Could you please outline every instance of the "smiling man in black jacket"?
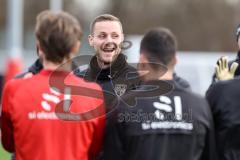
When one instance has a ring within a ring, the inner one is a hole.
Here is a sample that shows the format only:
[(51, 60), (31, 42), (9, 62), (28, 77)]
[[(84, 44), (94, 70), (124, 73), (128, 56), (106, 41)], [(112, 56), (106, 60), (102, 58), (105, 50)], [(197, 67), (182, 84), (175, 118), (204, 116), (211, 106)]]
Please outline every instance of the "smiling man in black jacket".
[[(96, 81), (97, 83), (101, 84), (104, 90), (112, 93), (117, 96), (122, 96), (126, 91), (134, 89), (138, 85), (139, 81), (137, 75), (136, 69), (128, 64), (125, 56), (121, 53), (122, 45), (124, 38), (123, 29), (120, 20), (116, 17), (108, 14), (104, 14), (99, 16), (95, 18), (90, 27), (89, 43), (95, 50), (95, 56), (91, 59), (89, 68), (87, 70), (85, 75), (85, 79), (92, 81)], [(112, 98), (109, 98), (109, 96), (106, 96), (107, 108), (109, 112), (113, 106), (109, 104), (112, 103)], [(136, 77), (130, 80), (129, 73), (135, 73)]]

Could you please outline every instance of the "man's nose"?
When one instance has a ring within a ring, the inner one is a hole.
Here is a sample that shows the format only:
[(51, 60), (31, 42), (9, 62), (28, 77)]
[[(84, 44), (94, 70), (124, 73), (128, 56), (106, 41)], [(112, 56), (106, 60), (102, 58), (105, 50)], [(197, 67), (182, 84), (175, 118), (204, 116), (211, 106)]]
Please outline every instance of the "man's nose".
[(113, 38), (109, 35), (108, 37), (107, 35), (106, 41), (109, 42), (113, 42)]

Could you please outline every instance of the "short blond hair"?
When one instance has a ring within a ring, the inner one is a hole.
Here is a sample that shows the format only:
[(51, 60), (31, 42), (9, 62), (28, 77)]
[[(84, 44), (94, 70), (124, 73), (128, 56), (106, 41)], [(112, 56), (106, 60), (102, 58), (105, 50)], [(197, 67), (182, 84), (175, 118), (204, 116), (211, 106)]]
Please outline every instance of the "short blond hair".
[(119, 23), (122, 29), (122, 24), (119, 18), (116, 17), (110, 14), (103, 14), (98, 16), (97, 16), (93, 21), (90, 26), (90, 33), (93, 34), (94, 29), (95, 25), (97, 22), (110, 21), (114, 21), (119, 22)]

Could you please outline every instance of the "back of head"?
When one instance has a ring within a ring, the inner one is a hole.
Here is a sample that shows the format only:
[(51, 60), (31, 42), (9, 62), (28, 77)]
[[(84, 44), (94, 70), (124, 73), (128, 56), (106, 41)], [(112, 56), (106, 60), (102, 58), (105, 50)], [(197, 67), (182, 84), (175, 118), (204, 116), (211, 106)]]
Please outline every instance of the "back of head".
[(37, 16), (37, 20), (35, 30), (35, 34), (42, 51), (44, 52), (46, 60), (56, 63), (60, 63), (62, 62), (64, 58), (68, 58), (70, 57), (70, 53), (72, 49), (80, 39), (82, 34), (81, 28), (79, 23), (77, 19), (67, 13), (62, 11), (58, 12), (48, 11), (43, 11)]
[(145, 55), (149, 62), (158, 63), (160, 63), (166, 66), (173, 67), (174, 64), (171, 63), (173, 60), (175, 56), (177, 48), (177, 44), (176, 39), (172, 32), (169, 30), (165, 28), (156, 28), (152, 29), (146, 33), (141, 42), (140, 49), (140, 53)]

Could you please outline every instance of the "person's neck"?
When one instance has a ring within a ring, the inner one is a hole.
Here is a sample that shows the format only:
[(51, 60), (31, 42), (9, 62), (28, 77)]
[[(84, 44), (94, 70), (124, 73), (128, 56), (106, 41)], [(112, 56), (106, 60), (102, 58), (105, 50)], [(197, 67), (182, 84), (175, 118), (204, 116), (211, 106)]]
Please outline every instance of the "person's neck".
[(47, 70), (51, 70), (66, 71), (71, 71), (72, 67), (72, 65), (70, 61), (68, 61), (61, 63), (55, 63), (45, 60), (43, 60), (43, 68)]
[[(158, 80), (173, 80), (173, 71), (172, 70), (168, 70), (165, 74), (162, 75), (162, 72), (155, 72), (153, 71), (147, 75), (144, 79), (145, 81)], [(160, 76), (157, 76), (158, 75)]]
[(106, 63), (102, 61), (97, 58), (97, 61), (99, 68), (104, 69), (109, 68), (110, 67), (112, 62), (108, 63)]
[(97, 56), (96, 57), (99, 68), (103, 69), (107, 69), (107, 68), (111, 67), (111, 66), (117, 59), (120, 60), (122, 59), (118, 57), (123, 56), (119, 54), (121, 53), (118, 54), (113, 56), (111, 60), (111, 62), (107, 63), (103, 61)]
[(173, 80), (173, 72), (172, 71), (168, 71), (163, 75), (158, 77), (158, 80)]

